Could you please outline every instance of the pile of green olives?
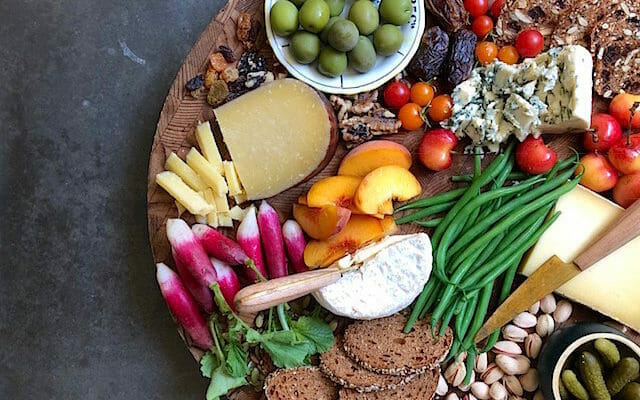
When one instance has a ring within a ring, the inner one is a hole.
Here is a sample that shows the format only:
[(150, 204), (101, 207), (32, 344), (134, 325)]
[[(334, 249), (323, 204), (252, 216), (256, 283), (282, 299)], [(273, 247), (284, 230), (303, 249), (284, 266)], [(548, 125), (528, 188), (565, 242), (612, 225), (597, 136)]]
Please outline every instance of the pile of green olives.
[(317, 60), (318, 71), (326, 76), (335, 77), (341, 75), (348, 66), (361, 73), (365, 73), (375, 66), (377, 54), (387, 56), (394, 54), (402, 45), (404, 36), (400, 27), (409, 22), (412, 12), (411, 0), (381, 0), (378, 8), (369, 0), (355, 0), (349, 9), (345, 12), (345, 0), (277, 0), (270, 10), (270, 21), (273, 31), (279, 36), (290, 37), (290, 49), (295, 60), (302, 64), (310, 64)]

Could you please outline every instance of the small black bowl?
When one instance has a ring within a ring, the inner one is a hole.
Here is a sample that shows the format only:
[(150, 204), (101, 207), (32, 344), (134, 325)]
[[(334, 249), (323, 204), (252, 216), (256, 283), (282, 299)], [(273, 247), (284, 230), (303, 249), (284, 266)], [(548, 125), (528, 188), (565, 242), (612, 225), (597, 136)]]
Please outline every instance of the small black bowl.
[(567, 360), (577, 349), (586, 344), (599, 338), (606, 338), (629, 349), (629, 353), (635, 353), (636, 357), (640, 358), (640, 347), (628, 338), (621, 332), (609, 326), (598, 323), (585, 322), (572, 325), (557, 331), (548, 338), (540, 354), (538, 361), (538, 367), (539, 385), (546, 399), (560, 400), (558, 384), (562, 370)]

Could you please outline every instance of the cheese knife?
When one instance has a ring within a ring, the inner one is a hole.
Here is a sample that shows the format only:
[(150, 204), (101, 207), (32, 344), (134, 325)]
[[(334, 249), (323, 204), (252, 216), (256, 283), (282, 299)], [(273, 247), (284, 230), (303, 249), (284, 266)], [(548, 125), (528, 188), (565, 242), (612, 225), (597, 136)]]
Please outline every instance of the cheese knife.
[(479, 330), (475, 338), (476, 344), (510, 321), (518, 314), (546, 295), (552, 292), (627, 243), (640, 235), (640, 200), (636, 200), (622, 215), (589, 246), (571, 262), (566, 263), (555, 255), (549, 259), (526, 279), (497, 309)]

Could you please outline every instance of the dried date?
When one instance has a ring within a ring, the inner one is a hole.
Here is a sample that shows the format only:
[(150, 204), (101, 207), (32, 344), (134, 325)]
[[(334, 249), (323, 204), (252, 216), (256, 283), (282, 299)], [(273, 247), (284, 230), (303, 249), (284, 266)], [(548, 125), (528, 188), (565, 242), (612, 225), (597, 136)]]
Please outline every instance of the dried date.
[(464, 6), (463, 0), (425, 0), (425, 4), (430, 13), (436, 17), (440, 25), (448, 32), (453, 32), (467, 25), (469, 16)]
[(453, 33), (451, 47), (445, 70), (447, 82), (453, 86), (458, 84), (468, 78), (473, 68), (474, 62), (474, 53), (477, 40), (477, 36), (473, 32), (463, 29), (461, 29)]
[(421, 44), (419, 49), (407, 68), (409, 73), (419, 80), (428, 81), (439, 75), (440, 75), (444, 63), (447, 57), (449, 42), (449, 36), (437, 26), (428, 29), (424, 34), (421, 40)]

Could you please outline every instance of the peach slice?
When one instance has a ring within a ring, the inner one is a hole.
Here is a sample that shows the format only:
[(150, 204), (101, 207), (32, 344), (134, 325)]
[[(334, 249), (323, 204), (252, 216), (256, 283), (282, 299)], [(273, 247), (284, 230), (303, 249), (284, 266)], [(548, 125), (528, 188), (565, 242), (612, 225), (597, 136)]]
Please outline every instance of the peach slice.
[(387, 140), (376, 140), (367, 142), (356, 147), (346, 154), (341, 163), (337, 175), (358, 176), (363, 177), (372, 171), (382, 166), (395, 165), (408, 170), (412, 164), (412, 156), (408, 149), (403, 145)]
[(329, 205), (321, 208), (313, 208), (298, 204), (293, 204), (293, 215), (295, 219), (300, 225), (303, 230), (312, 238), (322, 240), (341, 231), (347, 223), (351, 215), (351, 210), (333, 205)]
[(396, 166), (383, 166), (371, 172), (364, 177), (356, 192), (354, 199), (355, 205), (366, 214), (385, 213), (390, 214), (394, 211), (389, 209), (388, 202), (394, 199), (401, 201), (408, 200), (420, 194), (422, 190), (420, 183), (412, 173), (402, 167)]
[(356, 191), (362, 179), (360, 177), (346, 176), (333, 176), (320, 180), (312, 185), (307, 194), (307, 205), (310, 207), (322, 207), (328, 205), (334, 205), (339, 207), (350, 208)]
[(304, 255), (305, 264), (311, 269), (324, 267), (328, 266), (345, 255), (353, 252), (368, 243), (374, 241), (379, 240), (395, 231), (395, 223), (392, 217), (385, 217), (382, 221), (370, 216), (360, 215), (353, 215), (344, 228), (338, 233), (325, 240), (321, 241), (314, 240), (309, 242), (305, 248)]

